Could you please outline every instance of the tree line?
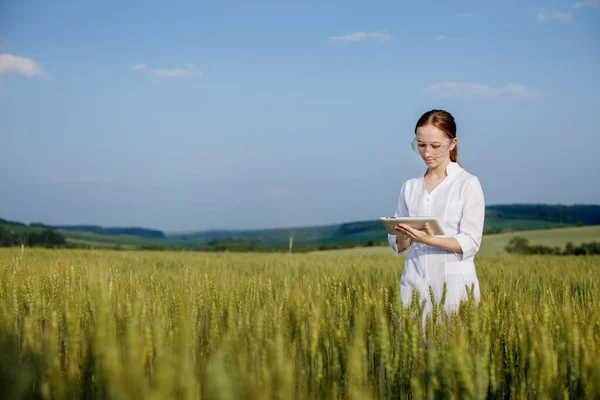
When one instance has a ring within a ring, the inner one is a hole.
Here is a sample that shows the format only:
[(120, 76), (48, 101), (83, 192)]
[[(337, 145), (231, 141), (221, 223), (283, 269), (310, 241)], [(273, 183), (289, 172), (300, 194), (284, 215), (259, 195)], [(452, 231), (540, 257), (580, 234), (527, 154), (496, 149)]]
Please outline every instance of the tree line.
[(15, 232), (9, 231), (0, 224), (0, 247), (5, 247), (20, 246), (22, 245), (30, 247), (65, 247), (67, 244), (66, 239), (59, 233), (51, 229), (47, 229), (37, 232)]
[(507, 253), (518, 254), (558, 255), (600, 255), (600, 242), (583, 243), (579, 245), (574, 245), (570, 240), (563, 249), (557, 246), (552, 247), (541, 245), (530, 245), (528, 239), (518, 236), (514, 236), (510, 241), (508, 245), (504, 248)]
[(583, 204), (577, 205), (561, 205), (539, 204), (508, 204), (506, 205), (490, 205), (486, 207), (486, 218), (513, 219), (528, 219), (550, 221), (568, 224), (583, 225), (596, 225), (600, 224), (600, 205), (587, 205)]
[(211, 252), (283, 252), (304, 253), (314, 251), (345, 249), (356, 247), (367, 247), (387, 245), (388, 240), (376, 241), (372, 240), (345, 242), (317, 243), (307, 244), (309, 243), (293, 244), (290, 249), (290, 245), (265, 244), (257, 240), (253, 240), (234, 238), (212, 239), (204, 244), (193, 246), (161, 245), (143, 245), (138, 248), (144, 250), (188, 251)]

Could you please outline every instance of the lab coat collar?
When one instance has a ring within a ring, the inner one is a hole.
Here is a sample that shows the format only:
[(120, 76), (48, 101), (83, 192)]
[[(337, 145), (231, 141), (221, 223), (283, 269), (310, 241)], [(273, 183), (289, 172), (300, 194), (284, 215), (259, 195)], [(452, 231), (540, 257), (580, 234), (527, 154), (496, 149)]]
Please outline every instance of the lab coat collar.
[[(452, 161), (447, 165), (446, 170), (447, 177), (453, 177), (459, 175), (463, 170), (463, 168), (457, 163)], [(424, 177), (427, 172), (427, 168), (422, 176)]]
[(447, 167), (446, 170), (447, 177), (448, 176), (454, 176), (460, 174), (463, 170), (463, 169), (458, 163), (454, 162), (450, 162)]

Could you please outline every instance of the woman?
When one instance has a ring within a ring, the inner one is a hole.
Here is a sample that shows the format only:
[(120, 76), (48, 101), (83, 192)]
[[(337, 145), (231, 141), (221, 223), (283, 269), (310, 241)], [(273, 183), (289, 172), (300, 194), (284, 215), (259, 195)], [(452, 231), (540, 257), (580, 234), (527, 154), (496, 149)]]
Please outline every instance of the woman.
[(445, 282), (447, 287), (444, 309), (447, 313), (457, 311), (461, 300), (467, 299), (467, 287), (474, 285), (474, 297), (478, 303), (480, 295), (479, 285), (475, 270), (474, 257), (480, 247), (484, 225), (485, 207), (484, 196), (478, 178), (464, 170), (458, 163), (456, 125), (452, 114), (442, 110), (432, 110), (422, 115), (415, 127), (416, 136), (411, 145), (427, 165), (427, 170), (424, 175), (406, 181), (401, 188), (395, 217), (428, 216), (437, 218), (445, 231), (445, 236), (435, 236), (428, 224), (421, 231), (404, 224), (396, 225), (397, 235), (388, 235), (389, 244), (399, 256), (408, 251), (400, 284), (400, 295), (405, 308), (411, 305), (413, 291), (418, 291), (422, 304), (426, 302), (424, 310), (425, 315), (431, 311), (432, 305), (428, 287), (432, 287), (436, 303), (440, 302)]

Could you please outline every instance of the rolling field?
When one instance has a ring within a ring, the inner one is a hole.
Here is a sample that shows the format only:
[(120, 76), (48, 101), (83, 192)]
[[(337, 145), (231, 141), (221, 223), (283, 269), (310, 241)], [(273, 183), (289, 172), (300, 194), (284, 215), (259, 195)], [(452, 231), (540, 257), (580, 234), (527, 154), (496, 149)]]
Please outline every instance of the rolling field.
[(595, 226), (579, 227), (572, 227), (556, 229), (547, 229), (505, 233), (485, 236), (481, 248), (481, 254), (500, 254), (504, 253), (504, 248), (514, 236), (520, 236), (529, 240), (531, 245), (543, 245), (552, 247), (557, 246), (563, 248), (569, 240), (575, 245), (587, 242), (600, 242), (600, 225)]
[(477, 266), (482, 296), (482, 303), (465, 302), (458, 314), (429, 316), (424, 323), (416, 302), (409, 310), (398, 304), (398, 284), (402, 270), (401, 259), (381, 254), (355, 253), (272, 254), (193, 253), (93, 250), (12, 249), (0, 249), (0, 383), (7, 398), (224, 399), (253, 398), (259, 399), (484, 398), (599, 398), (600, 386), (600, 257), (502, 256), (480, 256)]
[(67, 242), (89, 245), (93, 247), (108, 247), (107, 248), (120, 246), (123, 248), (134, 248), (142, 246), (159, 245), (196, 245), (200, 243), (199, 241), (184, 240), (167, 238), (161, 239), (139, 237), (131, 235), (106, 235), (89, 232), (70, 231), (64, 230), (58, 230), (66, 238)]
[(485, 225), (485, 229), (498, 228), (509, 230), (534, 230), (552, 228), (558, 228), (568, 226), (574, 226), (574, 224), (567, 224), (558, 222), (532, 219), (508, 219), (486, 218)]
[(151, 239), (128, 235), (105, 235), (89, 232), (67, 231), (58, 231), (64, 236), (68, 242), (87, 245), (94, 247), (107, 247), (107, 248), (119, 246), (125, 247), (129, 246), (133, 248), (144, 245), (147, 245), (159, 243), (164, 243), (164, 239)]
[[(563, 248), (569, 240), (575, 245), (587, 242), (600, 242), (600, 225), (595, 226), (558, 228), (524, 231), (484, 235), (481, 247), (477, 257), (488, 255), (497, 255), (506, 254), (504, 248), (514, 236), (519, 236), (529, 239), (531, 245), (557, 246)], [(331, 250), (323, 251), (334, 253), (351, 253), (355, 254), (359, 253), (388, 255), (395, 257), (394, 253), (389, 246), (374, 246), (372, 247), (358, 247), (349, 249)]]

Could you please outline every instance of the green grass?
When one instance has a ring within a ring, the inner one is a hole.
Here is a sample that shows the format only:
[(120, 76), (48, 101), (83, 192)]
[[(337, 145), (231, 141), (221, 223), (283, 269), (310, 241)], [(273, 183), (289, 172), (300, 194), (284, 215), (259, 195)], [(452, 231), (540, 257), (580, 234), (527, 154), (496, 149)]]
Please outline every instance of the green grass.
[(120, 245), (123, 247), (136, 247), (154, 245), (160, 245), (164, 246), (173, 245), (197, 245), (201, 242), (192, 240), (183, 240), (151, 238), (145, 238), (129, 235), (105, 235), (88, 232), (71, 231), (59, 230), (60, 234), (64, 236), (68, 242), (94, 245), (95, 244), (101, 244), (106, 247), (113, 247)]
[(481, 250), (481, 254), (500, 254), (505, 253), (504, 248), (515, 235), (529, 239), (531, 245), (543, 245), (553, 247), (557, 246), (563, 248), (569, 240), (575, 245), (587, 242), (600, 242), (600, 225), (596, 226), (580, 227), (573, 227), (554, 229), (547, 229), (505, 233), (485, 236), (483, 242)]
[(86, 239), (66, 238), (67, 242), (72, 244), (83, 245), (89, 246), (93, 248), (104, 249), (128, 249), (133, 250), (137, 248), (136, 246), (132, 245), (123, 245), (119, 243), (104, 242), (100, 241), (95, 241)]
[[(88, 232), (71, 231), (59, 230), (58, 232), (62, 235), (69, 241), (77, 242), (81, 243), (86, 242), (107, 244), (114, 245), (119, 245), (117, 244), (126, 245), (139, 246), (152, 241), (152, 239), (141, 238), (136, 236), (122, 235), (104, 235)], [(159, 241), (162, 239), (155, 239)]]
[(0, 384), (5, 398), (176, 399), (394, 399), (398, 398), (491, 399), (565, 398), (598, 399), (600, 388), (600, 257), (504, 256), (481, 256), (477, 270), (483, 299), (479, 305), (470, 300), (463, 303), (459, 313), (424, 321), (416, 304), (405, 310), (399, 303), (398, 284), (402, 271), (397, 259), (375, 254), (233, 254), (84, 250), (0, 249)]

